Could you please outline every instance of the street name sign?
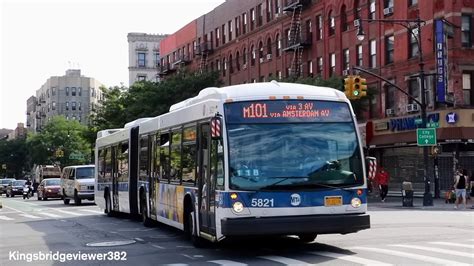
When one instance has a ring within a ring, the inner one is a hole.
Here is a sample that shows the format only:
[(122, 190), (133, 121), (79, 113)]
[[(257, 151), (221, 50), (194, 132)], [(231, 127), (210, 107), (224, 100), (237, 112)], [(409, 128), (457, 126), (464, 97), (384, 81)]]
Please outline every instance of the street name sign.
[(421, 128), (417, 129), (417, 145), (420, 146), (430, 146), (437, 145), (436, 130), (435, 128)]

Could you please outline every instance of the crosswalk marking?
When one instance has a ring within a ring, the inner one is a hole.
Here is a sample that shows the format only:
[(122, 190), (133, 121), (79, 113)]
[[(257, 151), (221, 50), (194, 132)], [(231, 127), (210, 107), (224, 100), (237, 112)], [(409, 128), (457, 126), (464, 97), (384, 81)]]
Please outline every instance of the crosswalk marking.
[(50, 213), (42, 212), (41, 215), (50, 216), (48, 217), (57, 218), (61, 218), (61, 216), (59, 215), (54, 214)]
[(208, 262), (217, 264), (222, 265), (241, 266), (244, 266), (248, 264), (242, 263), (241, 263), (229, 260), (214, 260), (212, 261), (208, 261)]
[(79, 213), (73, 212), (71, 212), (59, 209), (56, 209), (54, 210), (62, 213), (71, 215), (76, 216), (81, 216), (84, 215)]
[[(427, 262), (437, 264), (449, 265), (454, 264), (454, 262), (453, 261), (427, 256), (404, 252), (392, 250), (378, 248), (364, 247), (353, 247), (350, 249), (357, 249), (370, 251), (380, 253), (397, 256), (403, 257), (410, 258)], [(462, 263), (458, 262), (455, 263), (457, 265), (464, 265), (468, 266), (469, 264)]]
[(35, 216), (30, 214), (23, 213), (21, 214), (18, 215), (28, 218), (39, 219), (42, 217)]
[(437, 248), (420, 246), (414, 245), (401, 244), (398, 244), (394, 245), (390, 245), (392, 246), (409, 248), (414, 249), (416, 249), (428, 251), (442, 253), (446, 254), (459, 256), (471, 258), (474, 258), (474, 254), (470, 253), (463, 252), (450, 250)]
[(274, 261), (277, 262), (289, 265), (312, 265), (307, 262), (293, 259), (279, 256), (260, 256), (260, 258), (261, 258)]
[(85, 209), (81, 209), (81, 211), (92, 213), (99, 214), (105, 214), (101, 211), (93, 210)]
[(15, 220), (6, 216), (0, 216), (0, 220), (8, 220), (6, 221), (11, 220)]
[(391, 264), (385, 263), (381, 261), (374, 260), (368, 259), (353, 255), (349, 255), (337, 253), (320, 251), (321, 252), (308, 252), (311, 254), (321, 256), (329, 257), (342, 260), (365, 265), (389, 266), (393, 264)]
[(429, 242), (430, 244), (443, 245), (449, 246), (462, 247), (474, 249), (474, 245), (469, 245), (456, 243), (442, 242)]

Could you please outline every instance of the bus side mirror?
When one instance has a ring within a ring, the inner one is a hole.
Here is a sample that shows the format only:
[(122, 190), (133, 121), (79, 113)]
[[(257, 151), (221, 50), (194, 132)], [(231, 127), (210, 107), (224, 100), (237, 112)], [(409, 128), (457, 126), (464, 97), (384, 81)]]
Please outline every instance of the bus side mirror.
[(214, 140), (220, 140), (222, 137), (222, 121), (221, 117), (216, 116), (211, 119), (211, 138)]

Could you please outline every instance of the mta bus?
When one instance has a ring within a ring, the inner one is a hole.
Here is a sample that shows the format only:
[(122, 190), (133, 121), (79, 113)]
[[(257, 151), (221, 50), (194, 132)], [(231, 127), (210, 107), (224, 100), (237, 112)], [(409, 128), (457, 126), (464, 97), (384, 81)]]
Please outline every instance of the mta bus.
[(343, 92), (330, 88), (273, 81), (216, 88), (206, 88), (196, 96), (171, 106), (168, 113), (152, 118), (143, 118), (126, 124), (124, 128), (99, 131), (96, 146), (96, 172), (95, 201), (109, 216), (119, 212), (141, 216), (146, 227), (154, 220), (180, 229), (198, 246), (207, 240), (213, 242), (235, 237), (269, 235), (292, 235), (310, 243), (319, 234), (347, 234), (370, 228), (370, 218), (367, 212), (367, 182), (363, 152), (355, 116), (350, 103)]

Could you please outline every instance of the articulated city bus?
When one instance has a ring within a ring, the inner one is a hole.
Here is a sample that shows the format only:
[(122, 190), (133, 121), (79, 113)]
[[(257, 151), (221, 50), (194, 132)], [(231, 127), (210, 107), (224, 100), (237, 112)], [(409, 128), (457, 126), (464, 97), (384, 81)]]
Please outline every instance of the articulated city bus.
[(170, 111), (157, 117), (141, 119), (127, 124), (123, 129), (99, 131), (96, 146), (96, 203), (108, 214), (119, 212), (141, 215), (145, 225), (149, 225), (152, 219), (183, 230), (197, 246), (205, 239), (216, 242), (230, 237), (268, 235), (294, 235), (305, 241), (313, 241), (318, 234), (351, 233), (370, 228), (370, 219), (367, 210), (366, 179), (364, 158), (354, 112), (344, 93), (330, 88), (271, 81), (266, 83), (257, 83), (204, 89), (197, 96), (171, 106)]

